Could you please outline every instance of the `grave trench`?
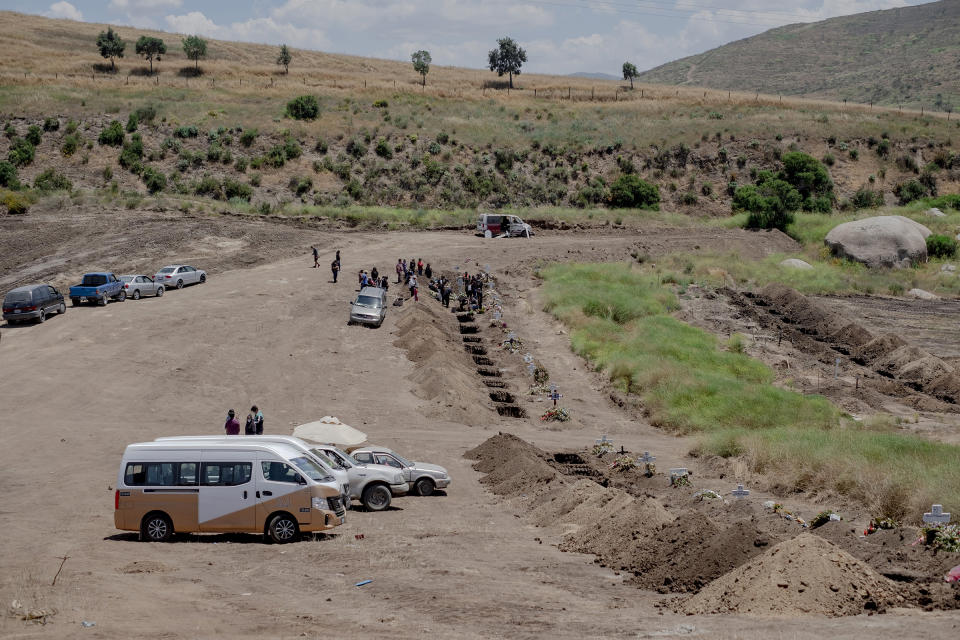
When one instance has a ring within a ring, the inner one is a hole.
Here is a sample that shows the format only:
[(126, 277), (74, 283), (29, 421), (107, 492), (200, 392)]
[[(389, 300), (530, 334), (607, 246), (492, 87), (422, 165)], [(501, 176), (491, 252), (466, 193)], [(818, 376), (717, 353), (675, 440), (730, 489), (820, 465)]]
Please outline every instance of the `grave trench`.
[(461, 334), (475, 334), (479, 333), (479, 327), (474, 324), (462, 324), (458, 327)]
[(494, 366), (494, 361), (491, 359), (483, 355), (473, 355), (473, 359), (476, 364), (482, 366)]
[(476, 343), (482, 343), (483, 339), (481, 337), (471, 336), (462, 336), (462, 340), (465, 344)]
[(468, 344), (464, 344), (464, 349), (469, 353), (476, 356), (484, 356), (488, 355), (488, 351), (485, 347)]
[(458, 322), (463, 323), (469, 323), (474, 322), (475, 318), (473, 313), (464, 313), (462, 314), (457, 314), (457, 318)]
[(491, 391), (489, 394), (490, 399), (496, 402), (509, 403), (515, 403), (515, 397), (511, 393), (507, 391), (502, 390), (500, 391)]
[(546, 460), (549, 464), (562, 473), (566, 475), (591, 479), (602, 486), (607, 487), (610, 482), (603, 473), (589, 465), (580, 454), (568, 452), (558, 452), (553, 455), (553, 460)]

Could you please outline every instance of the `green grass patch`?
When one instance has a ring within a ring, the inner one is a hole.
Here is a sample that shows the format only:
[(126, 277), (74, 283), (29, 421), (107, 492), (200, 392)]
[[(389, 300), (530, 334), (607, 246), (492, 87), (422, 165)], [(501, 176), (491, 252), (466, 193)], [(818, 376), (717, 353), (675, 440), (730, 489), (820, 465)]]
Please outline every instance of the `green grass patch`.
[(570, 328), (572, 348), (606, 374), (620, 389), (640, 396), (653, 424), (679, 433), (699, 435), (699, 453), (727, 457), (742, 456), (756, 472), (776, 473), (784, 490), (827, 489), (859, 499), (879, 513), (902, 510), (911, 514), (933, 499), (960, 506), (960, 448), (890, 431), (891, 427), (876, 428), (844, 418), (836, 407), (820, 396), (807, 396), (773, 385), (774, 375), (768, 366), (734, 349), (721, 345), (713, 335), (679, 321), (670, 314), (679, 307), (675, 294), (664, 284), (661, 275), (623, 264), (556, 264), (542, 269), (546, 309)]

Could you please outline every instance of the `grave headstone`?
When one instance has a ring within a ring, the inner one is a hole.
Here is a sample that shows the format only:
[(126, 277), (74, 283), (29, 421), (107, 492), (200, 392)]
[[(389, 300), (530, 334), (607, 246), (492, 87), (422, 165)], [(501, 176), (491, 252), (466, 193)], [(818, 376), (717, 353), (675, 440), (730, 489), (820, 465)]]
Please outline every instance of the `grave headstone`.
[(744, 488), (742, 484), (738, 484), (736, 489), (730, 492), (737, 498), (743, 498), (749, 496), (750, 491)]
[(677, 477), (684, 477), (688, 475), (688, 468), (670, 468), (669, 471), (671, 479)]
[(930, 512), (923, 514), (923, 522), (929, 524), (948, 524), (951, 519), (951, 513), (947, 512), (943, 512), (943, 507), (939, 504), (933, 504)]

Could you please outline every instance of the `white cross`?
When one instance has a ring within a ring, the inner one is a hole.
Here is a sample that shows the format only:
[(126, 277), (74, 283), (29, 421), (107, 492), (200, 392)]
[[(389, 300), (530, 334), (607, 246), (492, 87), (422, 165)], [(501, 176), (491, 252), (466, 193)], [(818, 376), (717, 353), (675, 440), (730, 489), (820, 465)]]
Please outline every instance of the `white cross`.
[(930, 524), (949, 524), (952, 514), (943, 512), (943, 507), (939, 504), (932, 504), (931, 512), (923, 514), (923, 522)]
[(730, 492), (731, 494), (738, 498), (749, 496), (750, 491), (744, 488), (742, 484), (738, 484), (736, 489)]
[(656, 459), (655, 457), (650, 455), (649, 451), (645, 451), (643, 455), (637, 459), (645, 464), (649, 464)]
[(688, 472), (687, 468), (670, 468), (669, 471), (671, 478), (687, 476)]
[(535, 365), (531, 363), (527, 365), (527, 369), (530, 375), (533, 375), (536, 369)]
[(529, 363), (527, 364), (533, 363), (534, 359), (532, 355), (530, 354), (525, 354), (523, 357), (524, 362)]
[(613, 440), (609, 439), (607, 435), (602, 435), (601, 439), (599, 439), (595, 441), (597, 445), (604, 446), (608, 444), (612, 446)]
[(495, 320), (499, 320), (503, 317), (502, 316), (501, 312), (497, 311), (496, 310), (493, 314), (494, 321)]

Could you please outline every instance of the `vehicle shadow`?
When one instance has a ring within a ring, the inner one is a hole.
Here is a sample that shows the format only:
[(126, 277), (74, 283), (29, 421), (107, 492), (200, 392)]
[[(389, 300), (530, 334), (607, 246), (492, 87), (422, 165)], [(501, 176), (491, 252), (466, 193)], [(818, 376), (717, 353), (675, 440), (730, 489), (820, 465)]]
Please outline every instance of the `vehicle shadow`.
[[(369, 509), (361, 504), (355, 504), (351, 506), (350, 511), (354, 511), (360, 513), (378, 513), (378, 511)], [(380, 510), (380, 512), (403, 511), (403, 509), (392, 504), (384, 509)]]
[[(168, 544), (188, 543), (207, 544), (227, 543), (238, 544), (264, 544), (265, 536), (261, 534), (228, 533), (213, 534), (175, 533)], [(318, 541), (333, 540), (343, 534), (323, 532), (301, 533), (301, 541)], [(104, 541), (123, 542), (140, 542), (139, 534), (134, 532), (126, 532), (104, 537)]]

